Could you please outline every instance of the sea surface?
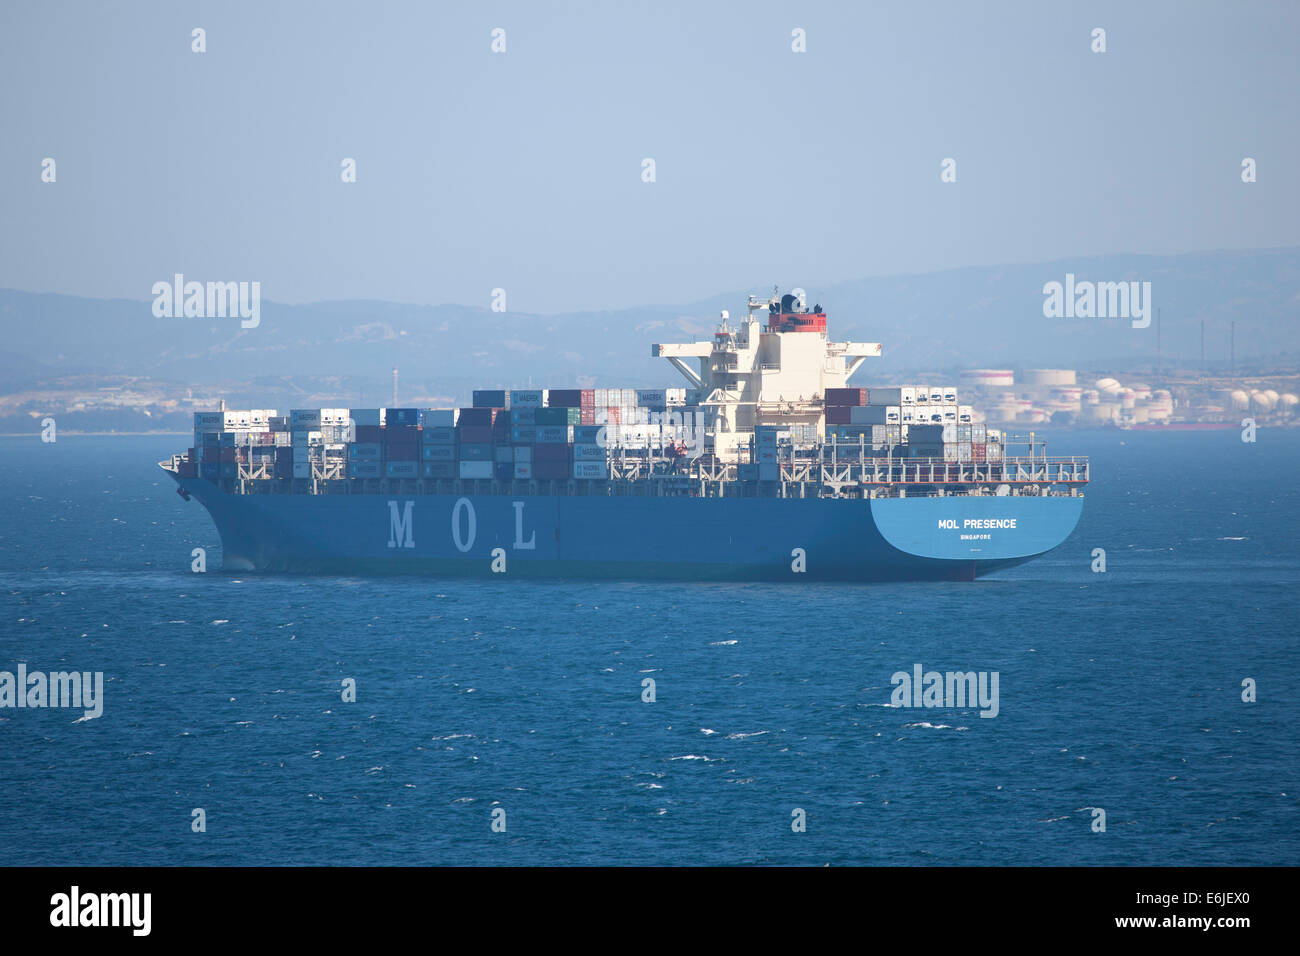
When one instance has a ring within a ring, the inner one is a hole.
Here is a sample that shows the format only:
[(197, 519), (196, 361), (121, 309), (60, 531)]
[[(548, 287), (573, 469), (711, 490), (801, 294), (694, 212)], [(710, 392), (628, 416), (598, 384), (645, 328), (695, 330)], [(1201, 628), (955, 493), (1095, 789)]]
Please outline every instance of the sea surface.
[[(103, 672), (103, 715), (63, 709), (0, 709), (0, 864), (580, 864), (1073, 864), (1228, 865), (1300, 863), (1300, 430), (1261, 429), (1252, 445), (1235, 432), (1049, 432), (1049, 453), (1092, 455), (1093, 479), (1077, 532), (1052, 554), (978, 582), (898, 585), (584, 583), (274, 576), (222, 572), (219, 537), (201, 505), (183, 501), (155, 463), (186, 444), (183, 436), (0, 438), (0, 670)], [(891, 707), (892, 674), (923, 669), (998, 672), (999, 710)], [(207, 548), (208, 572), (191, 571), (193, 548)], [(341, 700), (344, 680), (356, 680), (356, 702)], [(655, 680), (655, 702), (642, 701), (644, 678)], [(1106, 572), (1093, 572), (1095, 548), (1105, 549)], [(1255, 681), (1256, 702), (1242, 701), (1245, 680)]]

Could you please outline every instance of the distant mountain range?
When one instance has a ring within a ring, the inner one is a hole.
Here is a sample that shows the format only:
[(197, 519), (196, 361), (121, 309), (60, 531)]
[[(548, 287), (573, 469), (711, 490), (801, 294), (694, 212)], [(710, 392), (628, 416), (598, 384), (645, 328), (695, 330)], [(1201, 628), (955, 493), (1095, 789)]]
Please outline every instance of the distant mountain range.
[[(770, 285), (723, 293), (701, 302), (571, 314), (540, 315), (459, 305), (418, 306), (376, 301), (344, 301), (287, 306), (273, 301), (274, 289), (264, 284), (260, 326), (243, 330), (238, 319), (155, 318), (151, 298), (102, 300), (0, 289), (0, 310), (5, 336), (0, 346), (0, 393), (26, 391), (66, 376), (130, 376), (208, 387), (230, 382), (283, 394), (323, 380), (335, 383), (342, 398), (384, 404), (391, 392), (391, 367), (399, 365), (403, 395), (465, 398), (473, 387), (680, 384), (669, 365), (650, 356), (650, 343), (705, 339), (716, 326), (720, 308), (743, 317), (747, 293), (768, 294)], [(908, 371), (988, 367), (1081, 367), (1122, 369), (1148, 363), (1156, 354), (1157, 323), (1135, 330), (1127, 319), (1045, 318), (1043, 284), (1073, 275), (1080, 281), (1150, 281), (1165, 365), (1199, 363), (1201, 320), (1206, 322), (1206, 348), (1212, 361), (1227, 360), (1229, 323), (1235, 321), (1237, 361), (1300, 362), (1300, 247), (1250, 252), (1211, 252), (1168, 256), (1114, 255), (1039, 264), (965, 268), (924, 274), (859, 279), (807, 290), (809, 303), (825, 307), (833, 339), (883, 342), (884, 358), (868, 362), (854, 383), (895, 380)], [(798, 276), (776, 276), (775, 280), (797, 284)]]

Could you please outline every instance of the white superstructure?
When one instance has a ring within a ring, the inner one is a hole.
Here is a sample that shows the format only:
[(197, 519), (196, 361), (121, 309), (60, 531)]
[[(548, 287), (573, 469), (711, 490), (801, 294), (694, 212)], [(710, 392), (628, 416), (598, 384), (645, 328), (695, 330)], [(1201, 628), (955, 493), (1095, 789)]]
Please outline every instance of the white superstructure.
[[(747, 317), (733, 330), (726, 311), (711, 341), (652, 345), (652, 355), (667, 359), (700, 394), (699, 404), (705, 416), (705, 427), (715, 453), (724, 460), (733, 457), (738, 444), (748, 444), (755, 426), (803, 427), (822, 435), (825, 389), (843, 387), (866, 358), (882, 356), (881, 343), (831, 342), (827, 337), (825, 313), (817, 306), (806, 308), (802, 289), (782, 296), (775, 292), (766, 302), (750, 295)], [(761, 310), (765, 313), (766, 326), (754, 315)], [(698, 369), (692, 367), (691, 359), (698, 359)]]

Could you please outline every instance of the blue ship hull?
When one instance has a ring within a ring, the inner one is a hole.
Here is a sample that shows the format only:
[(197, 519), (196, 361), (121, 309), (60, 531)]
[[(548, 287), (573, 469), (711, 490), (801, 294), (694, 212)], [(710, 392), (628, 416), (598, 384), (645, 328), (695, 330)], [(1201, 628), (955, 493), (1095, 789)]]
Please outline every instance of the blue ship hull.
[(772, 581), (850, 581), (965, 580), (1023, 562), (1056, 547), (1071, 534), (1081, 514), (1082, 497), (950, 497), (870, 499), (733, 498), (462, 495), (244, 495), (224, 493), (206, 479), (177, 478), (179, 486), (209, 510), (222, 540), (225, 569), (307, 573), (413, 573), (430, 575)]

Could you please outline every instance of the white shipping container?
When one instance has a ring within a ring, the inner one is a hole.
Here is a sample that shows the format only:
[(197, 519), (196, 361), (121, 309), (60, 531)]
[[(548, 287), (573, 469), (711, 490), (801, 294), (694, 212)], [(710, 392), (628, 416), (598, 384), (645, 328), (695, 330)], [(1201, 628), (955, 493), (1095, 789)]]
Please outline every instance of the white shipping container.
[(943, 392), (943, 404), (957, 404), (958, 399), (957, 394), (957, 388), (954, 386), (944, 386), (942, 390)]
[(321, 431), (317, 430), (295, 430), (292, 434), (292, 442), (295, 447), (321, 444), (323, 441), (323, 435)]
[(947, 424), (951, 423), (955, 425), (958, 421), (958, 406), (945, 404), (940, 407), (943, 417), (943, 423)]
[(594, 392), (594, 405), (598, 408), (606, 407), (610, 404), (609, 399), (609, 389), (605, 388), (597, 388), (593, 390)]
[(499, 445), (494, 447), (494, 460), (499, 463), (512, 463), (514, 459), (513, 456), (513, 448), (510, 446), (503, 446)]
[(971, 424), (973, 412), (972, 406), (966, 405), (958, 405), (958, 422), (964, 424)]
[(933, 405), (939, 405), (943, 404), (943, 388), (939, 386), (931, 386), (929, 389), (929, 403)]
[(514, 448), (513, 459), (516, 464), (523, 463), (529, 463), (533, 461), (533, 446), (529, 445), (517, 445), (512, 447)]
[(914, 386), (915, 394), (915, 401), (917, 405), (928, 404), (930, 399), (930, 391), (928, 386), (922, 385)]
[(920, 416), (925, 413), (918, 410), (916, 406), (906, 406), (901, 408), (901, 423), (908, 424), (921, 421)]
[(943, 425), (942, 434), (942, 441), (946, 443), (949, 442), (954, 442), (957, 440), (955, 424), (948, 424)]
[(346, 408), (324, 408), (320, 410), (320, 420), (322, 424), (346, 424), (350, 417), (350, 409)]
[(463, 479), (481, 479), (493, 477), (494, 465), (493, 461), (460, 461), (459, 466), (459, 476)]
[[(686, 404), (687, 396), (687, 389), (684, 387), (670, 387), (665, 390), (665, 400), (667, 405), (674, 406), (678, 406)], [(597, 404), (600, 404), (598, 400)]]

